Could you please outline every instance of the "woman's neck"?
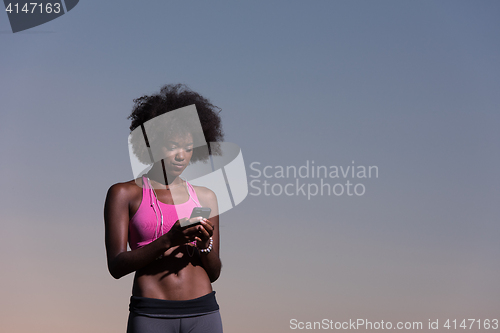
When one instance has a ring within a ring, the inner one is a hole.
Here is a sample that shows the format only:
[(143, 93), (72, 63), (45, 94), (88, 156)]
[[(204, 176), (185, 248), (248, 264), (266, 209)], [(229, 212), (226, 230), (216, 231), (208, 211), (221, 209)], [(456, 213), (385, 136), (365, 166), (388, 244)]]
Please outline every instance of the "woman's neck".
[(176, 187), (185, 183), (179, 176), (175, 176), (167, 175), (162, 167), (161, 163), (157, 163), (153, 165), (153, 166), (145, 176), (149, 178), (153, 187), (160, 189), (167, 189)]

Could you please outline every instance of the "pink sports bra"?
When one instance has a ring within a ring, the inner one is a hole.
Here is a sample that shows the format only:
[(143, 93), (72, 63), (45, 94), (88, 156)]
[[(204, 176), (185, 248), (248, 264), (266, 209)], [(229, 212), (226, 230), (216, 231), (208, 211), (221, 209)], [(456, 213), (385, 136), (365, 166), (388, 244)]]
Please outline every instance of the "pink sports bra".
[[(190, 198), (184, 203), (176, 205), (171, 205), (160, 202), (156, 197), (149, 185), (148, 178), (143, 176), (143, 190), (141, 203), (137, 211), (129, 222), (129, 245), (132, 250), (143, 247), (170, 230), (177, 220), (190, 216), (194, 207), (199, 207), (199, 201), (192, 185), (187, 182)], [(163, 234), (161, 225), (161, 215), (163, 215)]]

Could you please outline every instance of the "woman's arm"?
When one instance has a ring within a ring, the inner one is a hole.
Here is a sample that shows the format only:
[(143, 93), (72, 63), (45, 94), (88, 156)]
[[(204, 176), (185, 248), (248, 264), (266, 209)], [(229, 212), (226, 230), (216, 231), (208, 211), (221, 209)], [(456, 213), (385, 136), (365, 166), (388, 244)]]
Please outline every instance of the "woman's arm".
[(107, 256), (108, 269), (110, 273), (114, 278), (118, 279), (128, 274), (144, 267), (155, 260), (171, 247), (187, 243), (195, 240), (196, 233), (198, 232), (196, 226), (191, 228), (181, 229), (178, 221), (174, 225), (169, 232), (141, 248), (127, 252), (129, 217), (129, 206), (134, 197), (133, 185), (125, 183), (112, 185), (108, 191), (104, 209), (105, 231), (105, 241)]
[(197, 227), (201, 235), (198, 236), (197, 247), (200, 249), (205, 249), (209, 247), (209, 241), (211, 236), (213, 240), (212, 250), (208, 253), (200, 251), (200, 255), (202, 264), (208, 275), (212, 283), (217, 280), (220, 274), (222, 265), (219, 255), (219, 246), (220, 242), (219, 231), (219, 220), (217, 199), (214, 192), (206, 188), (197, 187), (197, 195), (201, 205), (204, 207), (211, 207), (211, 217), (206, 221), (201, 221), (201, 225)]

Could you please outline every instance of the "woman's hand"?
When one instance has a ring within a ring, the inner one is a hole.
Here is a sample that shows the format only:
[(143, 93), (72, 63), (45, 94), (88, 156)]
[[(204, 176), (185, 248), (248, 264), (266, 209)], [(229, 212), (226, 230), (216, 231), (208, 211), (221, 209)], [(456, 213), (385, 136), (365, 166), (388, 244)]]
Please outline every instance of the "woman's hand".
[(205, 223), (201, 217), (196, 217), (188, 220), (192, 223), (202, 222), (202, 225), (196, 225), (188, 227), (181, 227), (181, 221), (184, 223), (189, 219), (185, 218), (176, 221), (176, 222), (168, 232), (162, 236), (170, 247), (181, 245), (195, 241), (201, 240), (201, 237), (204, 237), (206, 235), (200, 229), (206, 230), (201, 226)]
[(208, 219), (204, 218), (200, 221), (201, 224), (197, 226), (197, 231), (198, 233), (196, 239), (196, 246), (200, 249), (205, 249), (209, 247), (210, 243), (210, 239), (212, 236), (214, 232), (214, 226)]

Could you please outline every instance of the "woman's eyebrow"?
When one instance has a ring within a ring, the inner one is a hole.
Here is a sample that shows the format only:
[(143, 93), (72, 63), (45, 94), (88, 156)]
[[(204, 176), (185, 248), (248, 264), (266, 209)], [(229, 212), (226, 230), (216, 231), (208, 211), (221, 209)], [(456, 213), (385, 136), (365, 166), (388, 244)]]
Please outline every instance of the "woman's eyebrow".
[[(180, 145), (181, 145), (180, 143), (172, 140), (170, 140), (166, 142), (168, 143), (166, 144), (171, 144), (179, 146)], [(194, 142), (190, 142), (185, 145), (187, 146), (194, 145)]]

